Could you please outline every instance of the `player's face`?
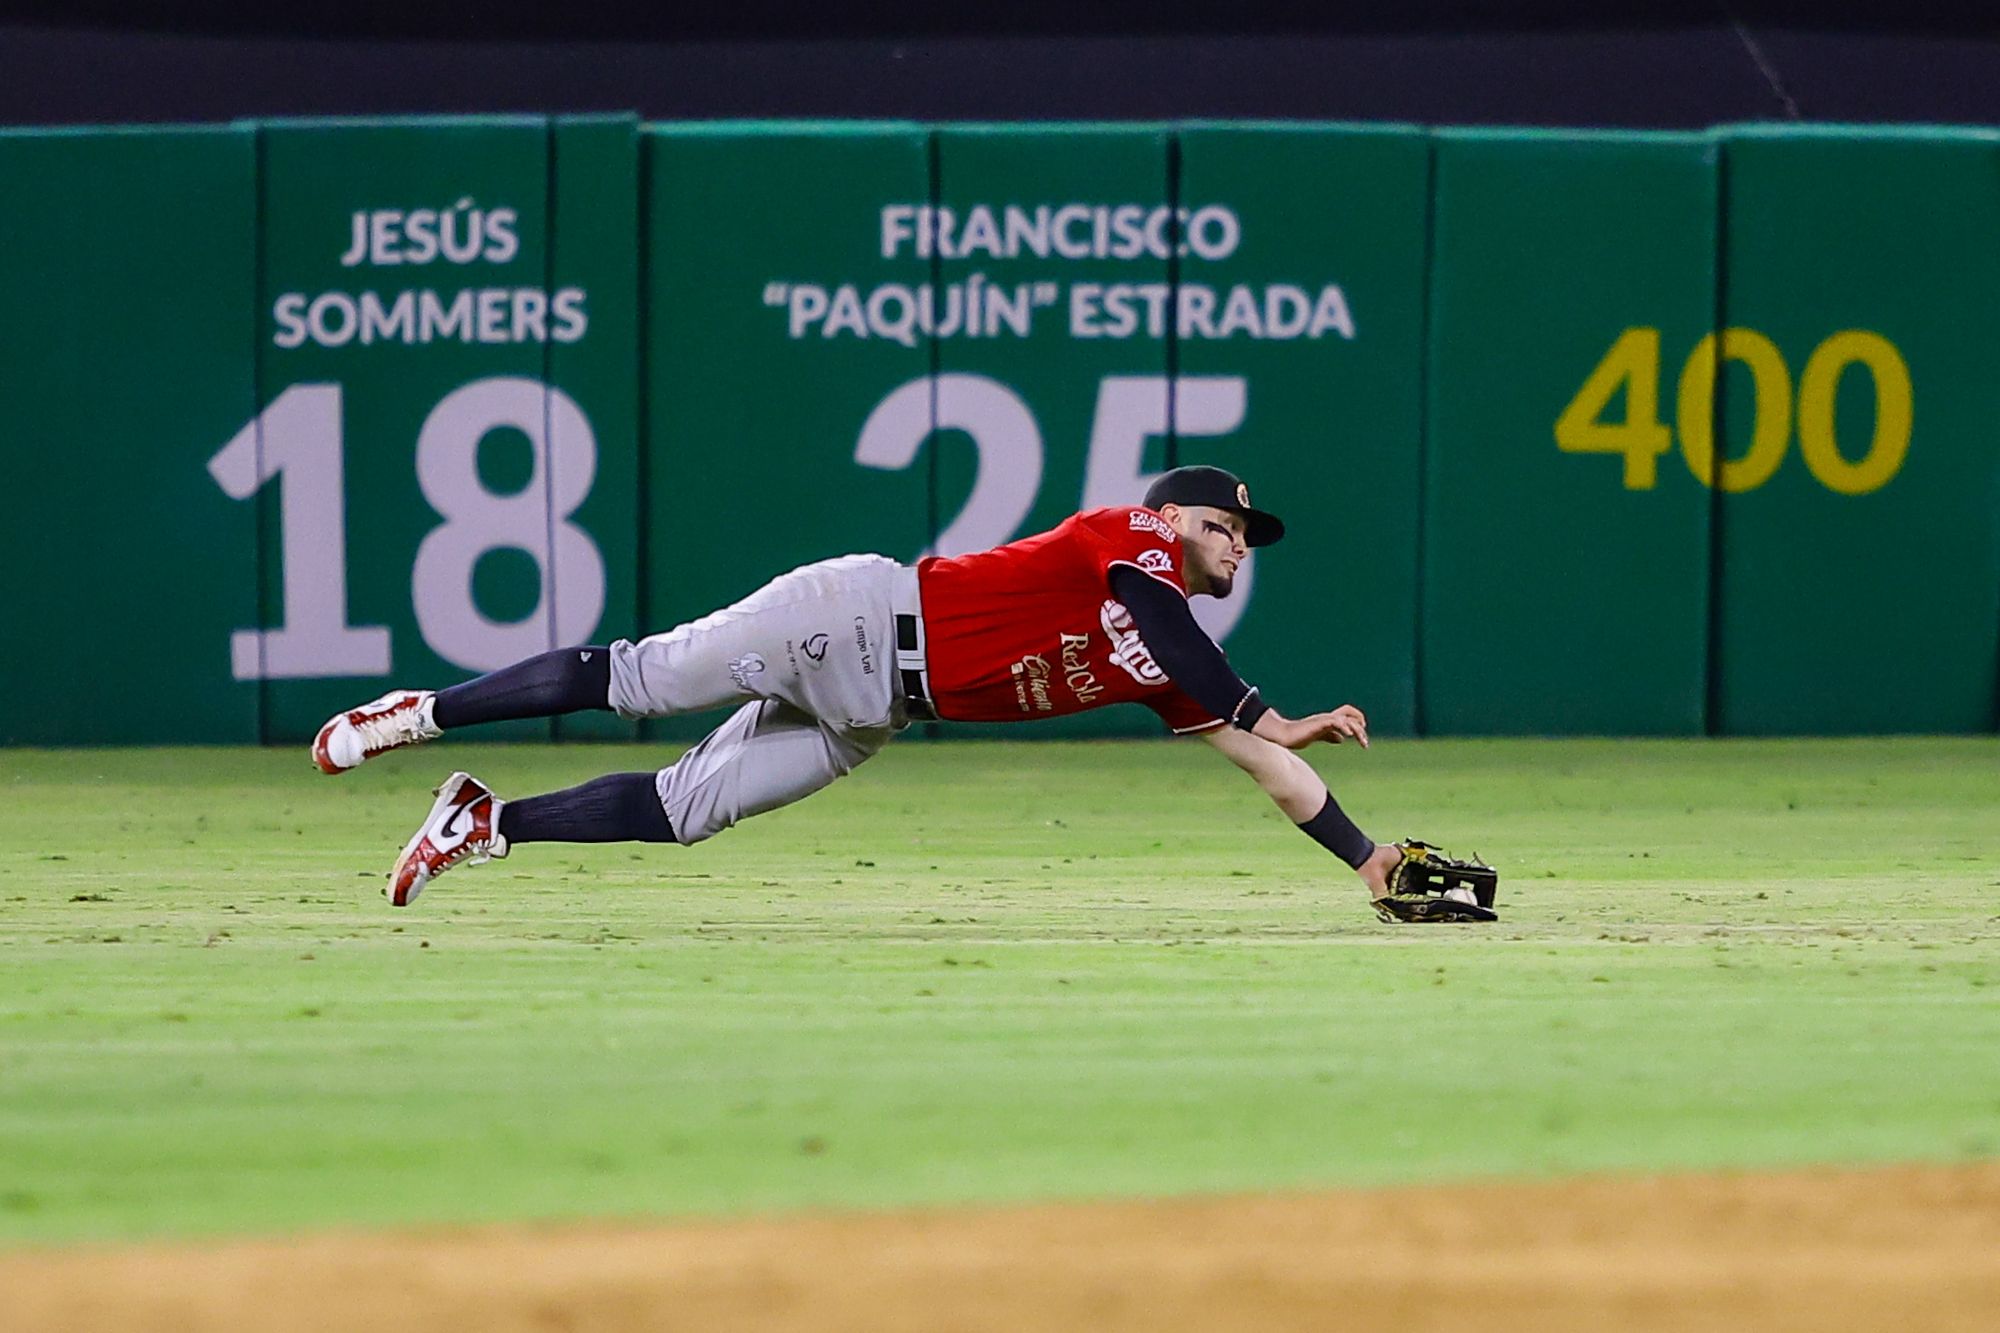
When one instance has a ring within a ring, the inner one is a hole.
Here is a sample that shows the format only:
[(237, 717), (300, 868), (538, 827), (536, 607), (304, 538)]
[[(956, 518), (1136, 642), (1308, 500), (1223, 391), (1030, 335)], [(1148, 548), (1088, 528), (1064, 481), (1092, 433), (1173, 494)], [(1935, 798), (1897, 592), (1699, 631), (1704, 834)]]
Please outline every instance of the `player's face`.
[(1231, 511), (1204, 506), (1187, 506), (1171, 519), (1184, 544), (1189, 591), (1224, 599), (1231, 592), (1235, 575), (1247, 554), (1246, 536), (1247, 522), (1242, 516)]

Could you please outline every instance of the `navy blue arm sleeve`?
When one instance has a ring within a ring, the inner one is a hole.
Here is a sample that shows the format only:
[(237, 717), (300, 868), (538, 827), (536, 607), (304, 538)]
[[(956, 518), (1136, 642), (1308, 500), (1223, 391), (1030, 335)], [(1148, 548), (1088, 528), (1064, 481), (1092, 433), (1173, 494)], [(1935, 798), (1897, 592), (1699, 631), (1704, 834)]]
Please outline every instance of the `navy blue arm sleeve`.
[(1268, 707), (1236, 673), (1220, 649), (1195, 620), (1185, 598), (1171, 586), (1133, 566), (1119, 565), (1109, 570), (1110, 591), (1127, 607), (1148, 650), (1175, 685), (1211, 714), (1249, 732)]

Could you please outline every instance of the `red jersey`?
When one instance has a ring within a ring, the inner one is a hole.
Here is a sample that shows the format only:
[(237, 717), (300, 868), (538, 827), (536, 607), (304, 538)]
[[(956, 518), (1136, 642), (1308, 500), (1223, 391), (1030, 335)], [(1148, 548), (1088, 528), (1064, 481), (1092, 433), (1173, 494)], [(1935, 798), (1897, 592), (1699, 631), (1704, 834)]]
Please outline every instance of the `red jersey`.
[(1136, 506), (1080, 512), (1049, 531), (975, 554), (922, 560), (918, 567), (931, 698), (940, 718), (965, 721), (1007, 721), (1066, 715), (1114, 703), (1138, 702), (1153, 710), (1177, 733), (1225, 725), (1173, 684), (1146, 648), (1127, 609), (1110, 594), (1109, 570), (1130, 565), (1187, 595), (1180, 537), (1158, 513)]

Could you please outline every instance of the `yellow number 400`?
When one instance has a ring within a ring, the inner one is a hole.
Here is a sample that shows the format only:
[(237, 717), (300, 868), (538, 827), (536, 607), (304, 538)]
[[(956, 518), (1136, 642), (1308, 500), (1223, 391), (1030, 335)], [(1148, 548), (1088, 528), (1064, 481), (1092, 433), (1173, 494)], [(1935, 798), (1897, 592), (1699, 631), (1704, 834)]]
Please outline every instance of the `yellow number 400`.
[[(1897, 474), (1907, 454), (1912, 429), (1913, 395), (1909, 369), (1894, 344), (1873, 331), (1845, 330), (1826, 338), (1809, 356), (1798, 388), (1796, 417), (1801, 453), (1811, 473), (1830, 491), (1860, 496), (1881, 488)], [(1731, 328), (1704, 336), (1691, 351), (1680, 372), (1675, 416), (1684, 460), (1697, 480), (1733, 493), (1760, 487), (1777, 471), (1790, 440), (1794, 415), (1791, 376), (1781, 353), (1768, 337), (1752, 329)], [(1621, 454), (1625, 489), (1652, 489), (1657, 483), (1657, 458), (1671, 449), (1671, 433), (1659, 417), (1660, 333), (1656, 327), (1630, 327), (1620, 334), (1557, 419), (1553, 436), (1565, 452)], [(1714, 397), (1720, 362), (1736, 359), (1751, 371), (1755, 407), (1749, 450), (1741, 457), (1717, 462), (1713, 437)], [(1851, 461), (1837, 447), (1835, 396), (1842, 373), (1856, 363), (1869, 370), (1875, 392), (1875, 427), (1867, 455)], [(1624, 420), (1605, 421), (1604, 413), (1622, 388)]]

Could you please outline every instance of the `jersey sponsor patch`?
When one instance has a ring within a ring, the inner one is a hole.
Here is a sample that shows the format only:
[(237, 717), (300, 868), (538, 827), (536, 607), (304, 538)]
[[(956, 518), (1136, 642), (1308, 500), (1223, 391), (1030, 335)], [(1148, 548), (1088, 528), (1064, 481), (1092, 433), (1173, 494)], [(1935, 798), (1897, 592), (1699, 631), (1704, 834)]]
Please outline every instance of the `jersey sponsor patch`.
[(1151, 532), (1169, 543), (1178, 541), (1178, 534), (1162, 517), (1148, 510), (1133, 510), (1130, 515), (1129, 524), (1130, 530)]
[(1039, 654), (1027, 654), (1013, 664), (1010, 669), (1017, 702), (1022, 713), (1051, 712), (1054, 706), (1049, 687), (1050, 667), (1046, 658)]
[(1173, 568), (1173, 560), (1170, 552), (1163, 549), (1154, 548), (1140, 552), (1137, 557), (1137, 562), (1141, 568), (1150, 572), (1163, 573), (1171, 572)]

